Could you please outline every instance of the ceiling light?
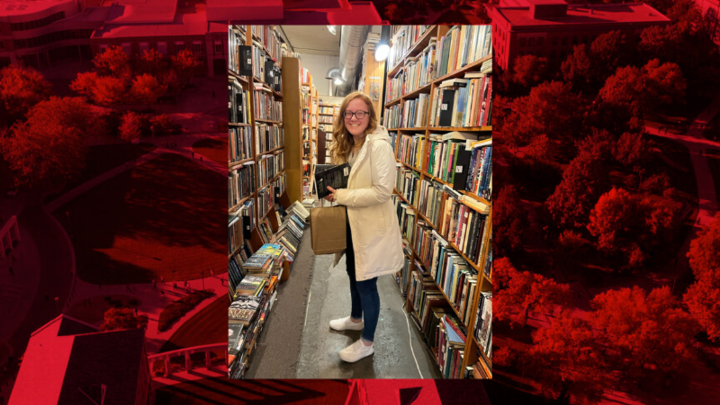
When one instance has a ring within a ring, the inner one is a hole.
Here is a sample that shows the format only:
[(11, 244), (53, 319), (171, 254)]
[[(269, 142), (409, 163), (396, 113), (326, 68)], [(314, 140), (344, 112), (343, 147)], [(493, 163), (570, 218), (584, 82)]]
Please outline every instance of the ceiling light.
[(376, 46), (375, 53), (375, 57), (376, 61), (381, 62), (387, 59), (387, 58), (389, 54), (389, 46), (386, 44), (379, 44)]
[(327, 28), (329, 32), (333, 35), (336, 35), (336, 26), (334, 25), (327, 25)]
[(343, 82), (342, 78), (338, 77), (336, 79), (335, 77), (334, 84), (337, 85), (341, 85)]

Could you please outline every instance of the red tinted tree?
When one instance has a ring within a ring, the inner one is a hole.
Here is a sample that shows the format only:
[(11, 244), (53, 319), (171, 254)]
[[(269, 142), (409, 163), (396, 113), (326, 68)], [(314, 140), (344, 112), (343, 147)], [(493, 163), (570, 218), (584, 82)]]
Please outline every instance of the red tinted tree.
[(686, 81), (681, 70), (677, 64), (669, 62), (661, 64), (658, 59), (652, 59), (643, 68), (643, 72), (647, 80), (647, 91), (644, 95), (646, 107), (652, 109), (662, 107), (675, 107), (679, 104), (685, 104), (685, 99)]
[(677, 300), (672, 294), (669, 287), (656, 288), (648, 293), (636, 286), (631, 289), (625, 288), (618, 290), (607, 291), (595, 297), (592, 301), (592, 305), (595, 310), (591, 318), (594, 326), (601, 331), (601, 340), (614, 349), (621, 356), (617, 363), (628, 376), (636, 378), (644, 374), (645, 366), (654, 366), (663, 371), (672, 372), (679, 370), (681, 366), (693, 357), (693, 353), (691, 340), (697, 330), (697, 324), (680, 308)]
[(183, 49), (171, 58), (173, 68), (182, 84), (187, 85), (197, 72), (201, 65), (200, 60), (194, 52), (187, 48)]
[(559, 230), (584, 227), (587, 223), (589, 213), (606, 187), (607, 181), (607, 173), (598, 155), (582, 151), (570, 164), (563, 173), (563, 179), (549, 198), (545, 201), (545, 208), (551, 216), (552, 226)]
[(92, 100), (94, 99), (94, 92), (98, 78), (97, 72), (82, 72), (77, 75), (75, 80), (70, 84), (70, 88), (74, 91), (87, 97)]
[(126, 98), (126, 89), (122, 79), (109, 76), (104, 77), (100, 77), (96, 80), (92, 95), (93, 101), (98, 104), (109, 106), (111, 108), (120, 103)]
[(687, 256), (689, 260), (689, 264), (693, 271), (697, 279), (706, 278), (718, 278), (720, 275), (720, 214), (716, 214), (715, 218), (705, 227), (691, 243)]
[(691, 243), (687, 256), (695, 277), (696, 281), (688, 290), (684, 297), (684, 301), (693, 317), (697, 320), (713, 341), (720, 342), (720, 214), (716, 214), (715, 218), (699, 234)]
[(90, 135), (95, 135), (100, 129), (100, 123), (96, 114), (90, 105), (86, 103), (84, 99), (80, 97), (64, 97), (62, 98), (54, 96), (47, 100), (42, 101), (32, 108), (28, 114), (28, 121), (35, 125), (51, 127), (60, 126), (75, 129), (84, 138)]
[(617, 162), (627, 167), (634, 166), (643, 166), (648, 162), (651, 156), (651, 146), (649, 141), (643, 138), (642, 133), (632, 132), (625, 132), (620, 138), (614, 148), (614, 155)]
[(151, 49), (145, 50), (141, 56), (138, 65), (138, 69), (141, 74), (144, 73), (157, 77), (163, 69), (162, 60), (162, 56), (156, 49), (152, 48)]
[(539, 329), (533, 337), (535, 344), (529, 351), (533, 374), (533, 379), (537, 381), (546, 397), (562, 400), (567, 403), (573, 400), (579, 403), (587, 402), (592, 403), (598, 400), (609, 383), (609, 369), (602, 343), (594, 334), (590, 325), (586, 320), (572, 317), (567, 311), (554, 320), (551, 327)]
[[(550, 134), (554, 140), (560, 140), (566, 142), (574, 138), (581, 128), (583, 114), (585, 107), (580, 97), (570, 91), (570, 86), (557, 81), (543, 83), (533, 88), (528, 96), (520, 97), (515, 100), (512, 107), (512, 111), (503, 127), (503, 137), (509, 146), (524, 146), (531, 142), (534, 137), (543, 134)], [(576, 108), (566, 108), (570, 105)]]
[(529, 88), (539, 83), (547, 77), (547, 68), (548, 62), (547, 58), (529, 54), (516, 57), (513, 69), (513, 81), (517, 84), (525, 88)]
[(140, 138), (141, 134), (142, 120), (140, 116), (136, 113), (131, 111), (129, 111), (123, 114), (119, 130), (121, 139), (128, 141), (131, 141)]
[(633, 226), (638, 215), (638, 209), (636, 201), (628, 192), (622, 189), (617, 189), (613, 187), (609, 192), (602, 195), (595, 206), (591, 211), (589, 223), (587, 227), (591, 234), (597, 238), (597, 244), (598, 250), (608, 255), (617, 253), (627, 243), (633, 241), (637, 228)]
[(579, 141), (577, 143), (578, 154), (587, 154), (598, 157), (602, 163), (611, 163), (613, 154), (613, 147), (616, 141), (610, 133), (606, 130), (591, 128), (591, 134)]
[(50, 95), (51, 87), (50, 83), (38, 72), (30, 68), (21, 67), (14, 65), (10, 65), (0, 70), (0, 99), (9, 119), (5, 122), (0, 121), (0, 124), (10, 125), (25, 114), (36, 104)]
[(597, 84), (603, 83), (611, 73), (615, 71), (618, 67), (632, 64), (632, 49), (628, 44), (625, 34), (620, 31), (611, 31), (600, 35), (591, 43), (590, 50), (592, 61), (592, 75)]
[(111, 46), (102, 52), (96, 55), (93, 60), (93, 63), (99, 76), (111, 76), (124, 82), (122, 83), (129, 83), (132, 74), (132, 70), (130, 64), (129, 57), (120, 46)]
[(38, 124), (32, 121), (13, 126), (10, 136), (1, 140), (2, 149), (5, 160), (15, 175), (15, 185), (28, 187), (50, 192), (62, 189), (68, 181), (76, 177), (81, 171), (85, 164), (86, 148), (79, 130), (59, 124), (47, 125), (43, 123)]
[(494, 291), (493, 302), (494, 316), (499, 320), (513, 320), (525, 327), (529, 313), (551, 313), (558, 306), (566, 304), (569, 298), (569, 285), (558, 283), (539, 274), (531, 273), (527, 271), (519, 271), (514, 268), (507, 258), (503, 258), (496, 261), (501, 263), (494, 265), (493, 269), (494, 277), (499, 277), (502, 282)]
[(146, 329), (148, 322), (148, 315), (136, 315), (134, 310), (130, 308), (110, 308), (104, 314), (105, 319), (100, 329), (106, 331), (112, 330), (127, 329)]
[(607, 79), (599, 94), (602, 100), (607, 103), (616, 105), (622, 108), (626, 108), (632, 111), (634, 116), (639, 116), (644, 110), (644, 94), (647, 90), (647, 86), (646, 79), (640, 69), (633, 66), (619, 67), (615, 73)]
[(164, 94), (167, 89), (167, 87), (163, 85), (153, 76), (149, 74), (144, 74), (135, 77), (131, 88), (131, 92), (136, 101), (137, 102), (143, 104), (154, 104)]
[(500, 192), (497, 198), (493, 214), (493, 243), (497, 257), (501, 257), (506, 256), (521, 249), (523, 245), (523, 241), (522, 234), (528, 225), (528, 216), (526, 211), (514, 186), (506, 186)]
[(589, 89), (589, 85), (591, 80), (591, 65), (592, 63), (585, 44), (581, 44), (573, 47), (573, 53), (569, 55), (562, 63), (561, 68), (565, 82), (572, 84), (572, 88), (579, 90), (584, 90)]

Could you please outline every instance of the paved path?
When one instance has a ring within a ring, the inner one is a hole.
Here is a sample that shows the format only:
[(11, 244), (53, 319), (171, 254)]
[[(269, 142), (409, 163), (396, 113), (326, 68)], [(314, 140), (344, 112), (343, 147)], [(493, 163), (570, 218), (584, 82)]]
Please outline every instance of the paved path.
[(718, 204), (714, 181), (706, 155), (707, 149), (720, 149), (720, 143), (702, 137), (702, 128), (706, 127), (720, 111), (720, 95), (718, 95), (713, 102), (700, 113), (691, 124), (687, 131), (684, 135), (662, 132), (655, 128), (649, 127), (644, 128), (646, 133), (666, 138), (678, 142), (688, 148), (697, 184), (698, 198), (698, 214), (692, 229), (678, 253), (678, 262), (674, 272), (676, 276), (684, 274), (688, 266), (686, 258), (690, 243), (701, 229), (712, 221), (718, 210)]

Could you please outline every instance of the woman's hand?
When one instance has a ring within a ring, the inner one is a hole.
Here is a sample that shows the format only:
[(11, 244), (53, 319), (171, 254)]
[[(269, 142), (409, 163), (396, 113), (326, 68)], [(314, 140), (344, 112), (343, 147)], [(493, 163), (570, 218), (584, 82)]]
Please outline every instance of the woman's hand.
[(332, 193), (324, 197), (327, 201), (332, 202), (336, 201), (335, 200), (335, 195), (337, 190), (336, 190), (329, 186), (327, 186), (327, 189)]

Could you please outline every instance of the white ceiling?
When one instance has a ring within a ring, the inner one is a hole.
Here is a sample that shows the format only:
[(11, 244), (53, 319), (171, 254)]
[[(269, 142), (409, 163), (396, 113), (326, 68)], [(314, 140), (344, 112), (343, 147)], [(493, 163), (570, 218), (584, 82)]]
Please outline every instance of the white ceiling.
[(282, 25), (281, 30), (285, 35), (296, 52), (303, 54), (313, 54), (338, 56), (340, 43), (340, 31), (338, 26), (337, 35), (332, 35), (326, 25), (304, 26), (294, 26)]

